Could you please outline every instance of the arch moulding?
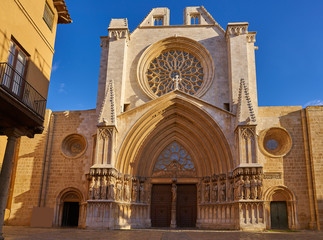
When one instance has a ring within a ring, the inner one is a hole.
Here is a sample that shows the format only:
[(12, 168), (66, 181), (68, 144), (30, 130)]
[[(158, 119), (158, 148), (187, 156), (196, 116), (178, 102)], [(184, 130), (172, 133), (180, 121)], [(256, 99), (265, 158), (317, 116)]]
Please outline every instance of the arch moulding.
[(170, 93), (176, 96), (170, 99), (168, 98), (158, 104), (139, 119), (130, 130), (119, 151), (116, 167), (120, 172), (137, 176), (141, 176), (150, 177), (152, 173), (155, 162), (163, 149), (173, 141), (178, 141), (191, 155), (197, 173), (197, 177), (208, 176), (215, 174), (228, 173), (233, 167), (233, 163), (231, 151), (228, 142), (225, 137), (219, 126), (204, 110), (199, 107), (192, 101), (179, 97), (174, 93)]

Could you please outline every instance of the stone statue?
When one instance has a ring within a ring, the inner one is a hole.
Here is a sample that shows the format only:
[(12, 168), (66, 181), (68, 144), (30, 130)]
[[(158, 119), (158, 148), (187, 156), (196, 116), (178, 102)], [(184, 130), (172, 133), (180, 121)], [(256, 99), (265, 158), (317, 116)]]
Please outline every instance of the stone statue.
[(115, 187), (112, 179), (110, 177), (109, 181), (108, 192), (108, 199), (111, 200), (115, 200)]
[(218, 200), (218, 187), (217, 183), (214, 183), (212, 187), (212, 200), (213, 202), (217, 202)]
[(177, 187), (175, 183), (172, 184), (172, 190), (171, 188), (172, 194), (172, 201), (175, 202), (176, 202), (177, 192)]
[(250, 199), (250, 183), (249, 176), (246, 176), (246, 179), (244, 185), (244, 193), (245, 191), (244, 197), (246, 200)]
[(255, 178), (255, 175), (252, 175), (252, 178), (250, 182), (250, 188), (251, 186), (250, 191), (250, 198), (252, 199), (256, 199), (257, 191), (256, 193), (257, 189), (257, 182)]
[(89, 187), (89, 198), (91, 201), (94, 197), (94, 193), (95, 179), (96, 178), (92, 177), (92, 180)]
[(226, 185), (224, 181), (221, 186), (221, 201), (226, 201)]
[(140, 202), (144, 202), (144, 194), (145, 196), (144, 189), (144, 184), (142, 183), (140, 183), (139, 191), (140, 197)]
[(209, 202), (210, 200), (210, 188), (209, 184), (205, 184), (204, 196), (204, 200), (205, 202)]
[(202, 193), (202, 185), (200, 181), (197, 186), (197, 192), (198, 190), (197, 199), (198, 203), (201, 203)]
[(261, 200), (262, 198), (262, 178), (263, 177), (259, 176), (257, 182), (257, 199)]
[(240, 177), (237, 183), (239, 184), (237, 184), (238, 190), (237, 188), (238, 195), (238, 199), (240, 200), (244, 198), (244, 182), (243, 177), (241, 174)]
[(117, 182), (117, 189), (116, 196), (116, 200), (121, 201), (122, 199), (122, 186), (120, 182)]
[(130, 201), (130, 190), (129, 185), (126, 181), (125, 183), (124, 190), (124, 201)]
[(234, 191), (233, 193), (234, 189), (233, 184), (232, 182), (229, 182), (228, 187), (228, 195), (227, 193), (228, 197), (228, 201), (231, 201), (235, 199), (233, 199), (234, 197)]
[(138, 189), (137, 182), (133, 182), (132, 195), (132, 200), (133, 202), (137, 202)]
[(95, 179), (94, 194), (94, 199), (100, 199), (100, 177), (96, 178)]
[(107, 195), (107, 182), (106, 177), (105, 175), (102, 179), (101, 177), (101, 199), (106, 199)]

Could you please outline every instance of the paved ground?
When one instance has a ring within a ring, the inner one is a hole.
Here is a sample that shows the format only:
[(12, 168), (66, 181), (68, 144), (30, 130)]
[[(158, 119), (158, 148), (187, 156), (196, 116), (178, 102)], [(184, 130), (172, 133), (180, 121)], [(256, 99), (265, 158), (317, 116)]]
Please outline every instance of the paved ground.
[(30, 240), (37, 240), (41, 239), (50, 240), (58, 240), (65, 239), (72, 240), (76, 239), (93, 240), (113, 240), (170, 240), (194, 240), (192, 239), (201, 240), (221, 239), (238, 240), (298, 240), (323, 240), (323, 232), (302, 231), (296, 232), (251, 232), (229, 231), (197, 230), (178, 230), (156, 229), (132, 230), (90, 230), (86, 229), (42, 228), (4, 226), (4, 234), (5, 240), (15, 240), (19, 239)]

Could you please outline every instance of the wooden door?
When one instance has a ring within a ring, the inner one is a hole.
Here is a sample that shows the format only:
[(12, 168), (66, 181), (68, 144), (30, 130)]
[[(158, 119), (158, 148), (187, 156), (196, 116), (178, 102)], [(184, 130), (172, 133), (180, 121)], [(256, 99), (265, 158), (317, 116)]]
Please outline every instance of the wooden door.
[(171, 200), (172, 202), (171, 193), (171, 185), (169, 184), (157, 184), (152, 186), (151, 207), (151, 219), (152, 227), (170, 227), (171, 217)]
[(179, 227), (195, 227), (196, 225), (197, 207), (197, 194), (196, 185), (192, 184), (185, 184), (181, 185), (177, 185), (177, 195), (176, 216), (176, 225)]
[(271, 228), (274, 229), (288, 229), (288, 220), (287, 209), (287, 205), (285, 201), (278, 201), (276, 202), (271, 202), (270, 205), (271, 223)]

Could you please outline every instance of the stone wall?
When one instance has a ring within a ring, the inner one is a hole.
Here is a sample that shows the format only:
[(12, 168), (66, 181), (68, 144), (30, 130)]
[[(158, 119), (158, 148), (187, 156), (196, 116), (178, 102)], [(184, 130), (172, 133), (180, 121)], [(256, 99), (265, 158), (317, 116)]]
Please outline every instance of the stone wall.
[[(269, 156), (262, 151), (258, 151), (259, 162), (263, 164), (264, 168), (264, 187), (265, 191), (275, 186), (285, 186), (292, 191), (295, 195), (297, 203), (296, 207), (298, 223), (300, 228), (309, 228), (310, 211), (310, 207), (308, 203), (309, 199), (307, 174), (306, 169), (306, 162), (304, 146), (304, 142), (301, 111), (302, 110), (301, 106), (285, 107), (259, 107), (258, 135), (261, 136), (261, 132), (267, 129), (275, 127), (286, 129), (290, 135), (292, 142), (292, 146), (289, 152), (288, 152), (282, 156)], [(258, 145), (265, 144), (260, 140)]]
[[(79, 111), (52, 112), (47, 110), (44, 133), (40, 135), (36, 135), (32, 140), (22, 136), (19, 151), (19, 156), (15, 176), (15, 184), (12, 197), (12, 202), (10, 216), (8, 223), (10, 225), (29, 225), (31, 220), (33, 206), (34, 207), (40, 206), (45, 207), (55, 208), (57, 203), (57, 198), (61, 192), (70, 187), (78, 189), (84, 196), (87, 194), (87, 182), (85, 174), (89, 172), (92, 156), (93, 136), (96, 132), (95, 126), (96, 120), (95, 110)], [(66, 136), (72, 134), (79, 134), (85, 137), (87, 144), (85, 151), (80, 156), (72, 157), (64, 155), (61, 150), (62, 142)], [(42, 185), (42, 195), (40, 200), (40, 191)], [(46, 159), (45, 170), (43, 173), (44, 163)], [(48, 131), (51, 127), (53, 131)], [(47, 177), (47, 185), (46, 182), (46, 175)]]
[(319, 223), (321, 231), (323, 228), (323, 176), (322, 171), (323, 173), (323, 106), (310, 106), (305, 109), (306, 115), (308, 135), (309, 147), (309, 160), (311, 163), (311, 170), (313, 178), (312, 182), (314, 186), (314, 195), (316, 199), (315, 206), (315, 211), (318, 217), (316, 219)]

